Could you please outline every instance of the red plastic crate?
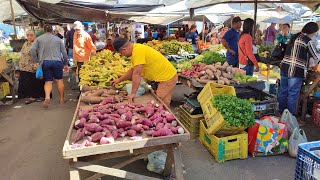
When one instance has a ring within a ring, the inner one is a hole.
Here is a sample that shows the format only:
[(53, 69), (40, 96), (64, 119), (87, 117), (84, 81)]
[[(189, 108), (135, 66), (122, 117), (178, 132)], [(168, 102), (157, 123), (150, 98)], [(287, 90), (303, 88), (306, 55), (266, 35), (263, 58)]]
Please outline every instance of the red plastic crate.
[(314, 123), (319, 127), (320, 127), (320, 101), (316, 101), (316, 103), (315, 101), (313, 105), (312, 118)]

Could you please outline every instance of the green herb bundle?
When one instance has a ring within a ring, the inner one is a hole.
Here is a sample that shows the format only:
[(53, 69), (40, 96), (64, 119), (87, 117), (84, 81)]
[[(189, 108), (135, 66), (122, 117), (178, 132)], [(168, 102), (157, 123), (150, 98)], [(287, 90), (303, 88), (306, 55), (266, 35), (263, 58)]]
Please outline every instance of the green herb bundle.
[(222, 115), (227, 124), (231, 125), (232, 126), (239, 127), (243, 126), (246, 127), (253, 126), (255, 123), (254, 115), (253, 106), (249, 101), (243, 99), (237, 98), (238, 97), (231, 95), (221, 94), (219, 95), (215, 95), (212, 99), (212, 103), (218, 110)]
[(215, 52), (204, 51), (204, 52), (200, 54), (203, 55), (204, 59), (203, 57), (203, 62), (207, 64), (211, 64), (215, 63), (220, 62), (223, 64), (225, 61), (226, 63), (226, 58), (222, 54)]

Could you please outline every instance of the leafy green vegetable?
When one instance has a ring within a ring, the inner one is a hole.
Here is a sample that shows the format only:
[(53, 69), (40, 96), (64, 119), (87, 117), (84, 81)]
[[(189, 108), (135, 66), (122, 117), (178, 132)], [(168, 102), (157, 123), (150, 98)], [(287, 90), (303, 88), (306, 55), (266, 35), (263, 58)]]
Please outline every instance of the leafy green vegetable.
[(211, 64), (215, 63), (220, 62), (223, 64), (226, 60), (226, 58), (222, 54), (215, 52), (204, 51), (204, 52), (200, 54), (203, 55), (203, 62), (207, 64)]
[(215, 106), (222, 115), (227, 124), (237, 127), (243, 126), (246, 127), (253, 126), (255, 123), (254, 115), (253, 106), (249, 101), (243, 99), (237, 98), (238, 97), (232, 95), (220, 94), (221, 95), (216, 95), (212, 98), (212, 102), (213, 106)]

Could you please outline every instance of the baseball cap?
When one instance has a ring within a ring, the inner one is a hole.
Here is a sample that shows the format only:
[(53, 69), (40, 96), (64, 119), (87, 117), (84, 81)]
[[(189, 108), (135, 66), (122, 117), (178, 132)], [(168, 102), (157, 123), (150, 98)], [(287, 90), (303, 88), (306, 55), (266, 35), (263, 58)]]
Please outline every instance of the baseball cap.
[(113, 43), (113, 48), (114, 46), (115, 51), (119, 51), (121, 47), (123, 47), (124, 44), (128, 42), (129, 41), (125, 38), (118, 38), (116, 39), (115, 39)]
[(232, 19), (232, 23), (235, 23), (243, 21), (244, 20), (240, 20), (242, 19), (238, 16), (237, 16)]
[(74, 29), (82, 29), (83, 25), (80, 21), (76, 21), (72, 24), (74, 25)]

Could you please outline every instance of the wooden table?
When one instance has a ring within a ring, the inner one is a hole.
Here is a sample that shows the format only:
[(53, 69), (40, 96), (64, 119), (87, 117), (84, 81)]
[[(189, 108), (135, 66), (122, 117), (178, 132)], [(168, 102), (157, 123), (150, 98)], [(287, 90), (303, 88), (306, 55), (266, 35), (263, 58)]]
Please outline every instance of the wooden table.
[[(141, 159), (153, 151), (163, 150), (167, 152), (167, 156), (164, 174), (165, 176), (169, 175), (174, 171), (175, 178), (178, 180), (183, 180), (182, 161), (180, 151), (180, 142), (186, 141), (190, 138), (190, 134), (178, 119), (177, 120), (179, 124), (184, 128), (186, 133), (182, 134), (176, 134), (171, 136), (159, 137), (149, 137), (141, 133), (142, 139), (138, 140), (131, 140), (127, 137), (116, 139), (115, 143), (94, 146), (75, 149), (71, 149), (70, 138), (75, 131), (74, 126), (74, 122), (78, 119), (77, 116), (79, 107), (83, 107), (81, 104), (79, 99), (78, 105), (73, 117), (63, 148), (63, 158), (69, 159), (70, 171), (70, 180), (79, 180), (80, 178), (79, 170), (84, 170), (97, 173), (86, 180), (97, 179), (106, 175), (129, 179), (136, 179), (147, 180), (158, 179), (121, 170), (121, 168), (137, 160)], [(107, 160), (121, 157), (129, 157), (124, 161), (111, 167), (102, 166), (92, 162), (93, 161)], [(135, 98), (135, 103), (141, 103), (145, 104), (153, 100), (162, 103), (160, 99), (152, 92), (140, 97)]]
[(307, 91), (306, 93), (300, 95), (300, 102), (302, 102), (302, 109), (301, 120), (305, 121), (305, 117), (307, 113), (307, 109), (308, 99), (309, 99), (308, 97), (314, 89), (316, 89), (320, 83), (320, 73), (311, 73), (309, 81), (312, 81), (312, 85), (310, 87)]

